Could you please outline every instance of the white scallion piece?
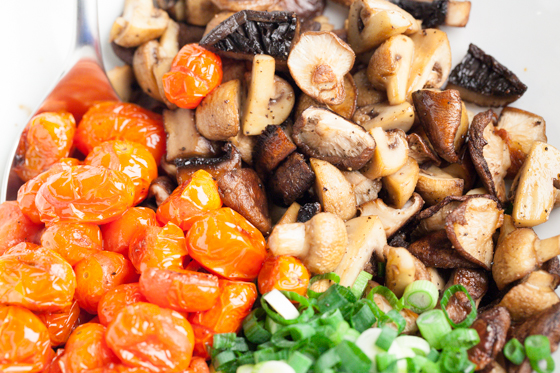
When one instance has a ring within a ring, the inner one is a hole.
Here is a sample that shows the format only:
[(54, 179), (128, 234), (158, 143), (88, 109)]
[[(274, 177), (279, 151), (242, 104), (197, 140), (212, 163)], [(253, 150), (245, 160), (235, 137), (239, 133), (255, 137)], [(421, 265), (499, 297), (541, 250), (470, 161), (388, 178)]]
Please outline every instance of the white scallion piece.
[(276, 312), (287, 320), (291, 320), (295, 319), (299, 317), (299, 313), (296, 307), (291, 303), (289, 299), (284, 296), (279, 290), (274, 289), (263, 296), (265, 300)]

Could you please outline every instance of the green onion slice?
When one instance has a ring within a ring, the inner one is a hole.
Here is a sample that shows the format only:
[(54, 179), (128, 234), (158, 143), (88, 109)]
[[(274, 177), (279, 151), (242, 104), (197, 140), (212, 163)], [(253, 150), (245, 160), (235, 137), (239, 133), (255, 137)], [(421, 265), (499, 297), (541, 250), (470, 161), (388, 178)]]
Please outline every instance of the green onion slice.
[(524, 347), (518, 339), (512, 337), (505, 345), (503, 349), (504, 356), (514, 364), (519, 365), (522, 363), (526, 356)]
[(476, 345), (480, 342), (480, 338), (478, 332), (473, 329), (464, 328), (460, 328), (452, 331), (443, 336), (441, 342), (440, 342), (442, 346), (454, 348), (461, 348), (468, 349)]
[(529, 335), (525, 340), (525, 350), (527, 357), (531, 360), (541, 360), (546, 358), (551, 355), (550, 342), (548, 338), (542, 335)]
[[(474, 301), (464, 286), (460, 284), (452, 286), (445, 291), (442, 297), (440, 304), (445, 316), (453, 328), (465, 328), (470, 327), (476, 318), (477, 314), (476, 305)], [(467, 297), (470, 303), (471, 307), (471, 311), (463, 321), (459, 323), (454, 323), (449, 316), (447, 312), (446, 308), (451, 297), (458, 292), (463, 292)]]
[(293, 368), (296, 373), (306, 373), (313, 364), (314, 360), (307, 356), (308, 355), (303, 354), (298, 351), (293, 351), (290, 355), (287, 361), (288, 364)]
[(534, 370), (538, 373), (550, 373), (554, 372), (555, 368), (555, 363), (551, 355), (549, 355), (549, 356), (541, 360), (529, 360), (532, 368)]
[(341, 362), (340, 357), (335, 348), (331, 348), (331, 349), (322, 354), (315, 362), (314, 367), (314, 371), (318, 372), (322, 372), (327, 369), (331, 368)]
[(348, 373), (368, 372), (372, 364), (371, 360), (368, 358), (356, 344), (348, 340), (344, 340), (334, 348), (343, 361), (343, 364), (341, 364), (341, 370)]
[(372, 279), (373, 277), (370, 273), (363, 271), (361, 271), (355, 281), (352, 287), (351, 288), (352, 293), (354, 294), (356, 298), (360, 299), (368, 283), (368, 281)]
[(396, 330), (390, 327), (384, 326), (382, 329), (381, 333), (378, 337), (375, 343), (378, 347), (386, 351), (388, 351), (396, 337), (397, 337), (398, 333)]
[(392, 308), (398, 311), (400, 311), (403, 307), (402, 303), (398, 299), (394, 293), (391, 290), (384, 286), (375, 286), (370, 292), (366, 298), (370, 300), (375, 303), (374, 298), (374, 294), (378, 294), (384, 297), (389, 303)]
[(369, 328), (373, 326), (376, 321), (377, 320), (371, 307), (367, 303), (363, 302), (357, 302), (354, 306), (352, 312), (350, 316), (350, 325), (360, 333)]
[(321, 280), (325, 280), (326, 279), (332, 281), (337, 284), (341, 283), (340, 282), (340, 278), (336, 273), (332, 272), (324, 274), (318, 275), (317, 275), (311, 278), (309, 282), (309, 286), (310, 286), (316, 282)]
[(267, 316), (265, 311), (261, 308), (256, 308), (244, 319), (243, 324), (243, 330), (244, 334), (248, 341), (252, 343), (259, 344), (269, 341), (272, 335), (264, 326), (264, 322), (263, 319)]
[(283, 317), (275, 311), (271, 309), (264, 297), (261, 297), (261, 306), (265, 311), (270, 318), (275, 322), (282, 325), (290, 325), (300, 323), (304, 323), (311, 319), (314, 315), (313, 307), (309, 307), (305, 308), (297, 318), (288, 320)]
[(425, 280), (418, 280), (409, 284), (405, 289), (403, 297), (404, 306), (411, 309), (414, 313), (421, 313), (434, 308), (437, 304), (439, 296), (439, 292), (436, 286), (432, 282)]
[(397, 326), (397, 330), (398, 334), (401, 334), (404, 330), (406, 326), (406, 321), (402, 315), (397, 311), (394, 309), (388, 312), (381, 317), (378, 321), (378, 326), (381, 327), (391, 322), (395, 324)]
[(377, 369), (380, 372), (396, 372), (397, 360), (396, 356), (395, 355), (384, 352), (380, 353), (375, 356), (376, 361)]
[(326, 291), (320, 295), (317, 299), (317, 307), (320, 312), (323, 313), (333, 309), (341, 308), (350, 303), (355, 303), (357, 299), (356, 298), (349, 288), (335, 284)]
[(434, 309), (423, 313), (417, 318), (416, 323), (423, 338), (433, 347), (437, 349), (441, 349), (441, 342), (444, 336), (452, 331), (445, 314), (441, 309)]
[[(274, 346), (280, 348), (289, 348), (296, 344), (297, 341), (305, 339), (310, 337), (316, 333), (315, 329), (312, 326), (304, 324), (297, 324), (293, 325), (287, 326), (281, 329), (272, 336), (271, 341)], [(288, 336), (290, 336), (292, 340), (285, 339)]]
[(445, 348), (440, 356), (440, 360), (442, 365), (446, 371), (453, 372), (461, 372), (465, 370), (470, 364), (468, 357), (467, 350), (465, 349)]

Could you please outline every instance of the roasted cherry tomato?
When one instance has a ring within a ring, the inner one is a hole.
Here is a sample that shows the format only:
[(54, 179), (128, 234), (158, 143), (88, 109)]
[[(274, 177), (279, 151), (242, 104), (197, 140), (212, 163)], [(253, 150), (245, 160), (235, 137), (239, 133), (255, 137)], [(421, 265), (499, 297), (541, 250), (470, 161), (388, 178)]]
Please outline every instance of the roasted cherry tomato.
[(48, 330), (52, 346), (58, 346), (65, 343), (76, 325), (80, 314), (80, 309), (77, 302), (75, 300), (69, 308), (57, 312), (39, 313), (37, 315), (45, 325)]
[(148, 301), (162, 307), (173, 309), (180, 312), (194, 312), (208, 310), (216, 303), (220, 292), (218, 277), (210, 274), (181, 270), (173, 271), (154, 268), (149, 268), (142, 272), (140, 279), (140, 290), (146, 297)]
[(25, 129), (21, 137), (16, 154), (16, 164), (14, 170), (23, 181), (28, 181), (45, 171), (61, 159), (67, 157), (72, 147), (74, 135), (76, 130), (76, 124), (72, 114), (65, 112), (44, 112), (33, 117)]
[(148, 148), (139, 143), (128, 141), (114, 140), (102, 143), (93, 149), (85, 159), (84, 164), (95, 166), (102, 166), (110, 169), (122, 171), (130, 177), (135, 187), (135, 193), (134, 204), (138, 204), (147, 196), (151, 182), (157, 177), (157, 166), (153, 157)]
[(60, 348), (55, 352), (57, 353), (53, 352), (54, 357), (50, 363), (48, 364), (47, 368), (42, 371), (42, 373), (65, 373), (61, 370), (60, 366), (59, 361), (62, 356), (63, 352), (64, 354), (64, 349)]
[(98, 368), (102, 368), (108, 364), (113, 363), (119, 363), (119, 359), (108, 346), (106, 342), (106, 327), (97, 323), (88, 323), (79, 326), (71, 334), (65, 346), (65, 351), (60, 359), (60, 364), (64, 373), (81, 373)]
[(171, 221), (185, 231), (189, 230), (194, 221), (208, 212), (214, 210), (219, 209), (222, 205), (217, 184), (209, 173), (203, 170), (199, 170), (194, 173), (191, 179), (184, 182), (158, 207), (157, 214), (158, 221), (164, 224)]
[(141, 273), (148, 268), (173, 269), (182, 269), (183, 260), (188, 254), (183, 231), (173, 223), (169, 223), (162, 227), (147, 226), (138, 232), (131, 241), (129, 249), (129, 257), (137, 271)]
[(213, 345), (213, 337), (215, 333), (210, 329), (203, 326), (191, 323), (193, 330), (195, 338), (194, 355), (202, 358), (207, 360), (210, 359), (210, 355), (207, 349)]
[(306, 295), (310, 277), (309, 273), (307, 269), (300, 260), (292, 256), (279, 256), (277, 257), (271, 256), (266, 259), (258, 276), (258, 286), (260, 294), (264, 294), (274, 289), (288, 291), (292, 291), (304, 296)]
[(196, 108), (203, 98), (207, 95), (217, 86), (222, 82), (222, 63), (220, 57), (213, 53), (196, 44), (188, 44), (183, 46), (173, 60), (170, 72), (163, 75), (163, 87), (166, 98), (171, 102), (182, 108), (192, 109)]
[(42, 185), (37, 193), (35, 201), (41, 220), (48, 223), (63, 222), (94, 223), (99, 224), (106, 223), (117, 219), (133, 204), (135, 190), (131, 178), (120, 171), (97, 166), (75, 166), (68, 170), (65, 170), (52, 176)]
[(30, 243), (20, 243), (6, 251), (0, 258), (0, 304), (7, 304), (23, 306), (33, 311), (42, 312), (54, 312), (66, 309), (71, 306), (76, 286), (76, 278), (71, 266), (58, 254), (45, 248)]
[(72, 267), (83, 259), (98, 251), (103, 249), (103, 242), (100, 230), (98, 226), (90, 223), (54, 223), (45, 230), (41, 237), (41, 245), (46, 248), (54, 251), (61, 255)]
[(131, 262), (122, 255), (117, 253), (103, 251), (99, 251), (79, 262), (74, 268), (76, 273), (77, 285), (75, 296), (81, 308), (92, 314), (96, 314), (98, 309), (98, 304), (102, 296), (107, 292), (122, 284), (128, 283), (137, 282), (138, 277)]
[(126, 140), (139, 143), (147, 147), (158, 165), (165, 149), (166, 136), (161, 115), (152, 112), (132, 103), (112, 102), (103, 102), (90, 108), (83, 117), (78, 126), (74, 140), (76, 146), (83, 154), (87, 155), (97, 146), (106, 141), (113, 140)]
[(119, 311), (128, 305), (140, 302), (144, 302), (148, 301), (140, 291), (139, 283), (130, 283), (117, 286), (103, 295), (98, 305), (98, 315), (100, 323), (106, 326), (111, 322)]
[(211, 272), (233, 280), (253, 280), (257, 277), (266, 256), (264, 236), (242, 216), (230, 208), (223, 208), (213, 211), (198, 219), (187, 233), (186, 238), (190, 256)]
[(188, 368), (191, 360), (194, 343), (194, 337), (192, 328), (189, 322), (178, 312), (162, 308), (149, 303), (140, 302), (128, 306), (121, 310), (107, 328), (106, 340), (108, 345), (120, 358), (125, 364), (134, 367), (144, 367), (153, 372), (182, 372)]
[(187, 373), (209, 373), (210, 371), (208, 366), (204, 358), (196, 356), (191, 359), (191, 362), (189, 368), (184, 372)]
[(110, 251), (117, 252), (126, 256), (128, 256), (129, 247), (132, 239), (137, 232), (148, 226), (158, 226), (155, 212), (152, 209), (144, 207), (134, 207), (129, 209), (117, 220), (100, 226), (104, 242), (104, 249)]
[(10, 248), (22, 242), (40, 243), (40, 234), (43, 228), (43, 224), (35, 224), (24, 214), (15, 201), (8, 201), (0, 204), (0, 255)]

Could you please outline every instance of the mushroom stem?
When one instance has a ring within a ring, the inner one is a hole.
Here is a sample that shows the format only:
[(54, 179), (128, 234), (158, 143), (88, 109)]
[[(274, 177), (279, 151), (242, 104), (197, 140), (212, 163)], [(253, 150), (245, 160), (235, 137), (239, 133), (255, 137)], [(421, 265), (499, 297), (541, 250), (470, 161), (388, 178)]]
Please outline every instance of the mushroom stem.
[(540, 241), (540, 246), (537, 251), (537, 255), (539, 260), (539, 262), (543, 263), (559, 255), (560, 255), (560, 235), (546, 239)]
[(287, 255), (299, 257), (307, 255), (309, 247), (308, 243), (305, 239), (306, 232), (305, 223), (289, 223), (283, 224), (276, 225), (268, 240), (268, 245), (274, 255), (278, 256), (283, 255)]

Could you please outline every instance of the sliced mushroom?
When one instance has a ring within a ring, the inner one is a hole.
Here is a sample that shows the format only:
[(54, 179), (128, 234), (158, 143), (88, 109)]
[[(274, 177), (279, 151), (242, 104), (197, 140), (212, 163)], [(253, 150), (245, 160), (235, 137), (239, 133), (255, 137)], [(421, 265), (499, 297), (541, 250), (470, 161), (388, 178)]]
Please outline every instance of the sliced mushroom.
[(220, 11), (214, 4), (211, 0), (185, 0), (186, 5), (185, 8), (185, 21), (190, 24), (200, 26), (206, 26), (211, 19)]
[(426, 28), (430, 28), (442, 25), (460, 27), (465, 27), (469, 19), (471, 5), (471, 1), (452, 1), (444, 0), (428, 1), (406, 0), (389, 0), (408, 12), (415, 18), (422, 21), (422, 27)]
[(136, 48), (137, 47), (131, 47), (129, 48), (123, 47), (115, 43), (116, 42), (111, 42), (111, 48), (117, 57), (121, 60), (126, 64), (130, 66), (132, 66), (133, 62), (133, 58)]
[(517, 77), (517, 76), (491, 56), (487, 54), (474, 44), (470, 44), (468, 52), (461, 62), (454, 68), (449, 77), (449, 81), (447, 88), (455, 89), (459, 91), (463, 100), (482, 106), (487, 106), (498, 107), (503, 106), (516, 100), (523, 95), (527, 88)]
[(332, 105), (342, 104), (345, 98), (344, 76), (349, 72), (354, 63), (355, 55), (351, 48), (332, 32), (314, 32), (310, 31), (302, 34), (293, 47), (288, 58), (288, 67), (295, 82), (301, 90), (314, 99), (322, 103)]
[(511, 288), (508, 292), (502, 299), (499, 305), (507, 308), (511, 315), (513, 321), (522, 321), (535, 316), (540, 312), (560, 302), (560, 297), (553, 291), (558, 281), (557, 277), (542, 270), (532, 272), (523, 282)]
[(243, 133), (246, 135), (259, 135), (264, 129), (269, 122), (268, 118), (270, 113), (268, 106), (271, 99), (274, 93), (274, 85), (275, 61), (273, 57), (266, 55), (256, 55), (254, 58), (251, 76), (251, 80), (243, 113), (242, 124), (243, 122)]
[(431, 276), (424, 264), (412, 255), (407, 249), (398, 247), (388, 247), (386, 254), (387, 258), (386, 267), (386, 286), (399, 298), (402, 296), (406, 287), (413, 282), (419, 280), (431, 280)]
[(315, 191), (324, 211), (333, 213), (345, 221), (355, 216), (357, 210), (356, 205), (356, 199), (351, 185), (337, 168), (328, 162), (311, 157), (310, 161), (311, 167), (314, 172), (316, 177), (315, 182)]
[(337, 216), (327, 212), (316, 214), (311, 220), (305, 223), (279, 224), (275, 226), (268, 239), (268, 247), (273, 255), (277, 256), (282, 255), (290, 255), (298, 257), (310, 271), (315, 274), (327, 273), (333, 271), (339, 264), (345, 252), (348, 242), (347, 232), (343, 221)]
[[(477, 308), (481, 300), (488, 290), (489, 286), (489, 281), (487, 273), (480, 269), (471, 269), (461, 268), (453, 271), (446, 286), (446, 288), (459, 284), (464, 286), (475, 303)], [(463, 321), (471, 311), (471, 305), (469, 300), (464, 293), (459, 292), (451, 296), (447, 305), (446, 309), (451, 320), (456, 323), (459, 323)]]
[(176, 158), (211, 157), (217, 155), (218, 151), (218, 146), (199, 134), (195, 125), (195, 114), (193, 110), (185, 109), (178, 109), (176, 110), (164, 110), (163, 117), (164, 126), (167, 136), (166, 153), (165, 160), (172, 163)]
[(110, 41), (124, 47), (134, 47), (146, 42), (160, 37), (166, 29), (169, 19), (168, 14), (164, 11), (154, 7), (152, 0), (126, 0), (124, 6), (123, 15), (117, 18), (113, 24), (110, 33)]
[(227, 58), (222, 58), (222, 68), (223, 72), (222, 83), (232, 80), (238, 79), (242, 82), (247, 82), (246, 76), (251, 74), (247, 74), (248, 70), (246, 64), (247, 63), (242, 63), (238, 60), (231, 59)]
[(447, 216), (463, 202), (469, 198), (469, 197), (448, 196), (439, 203), (424, 210), (417, 216), (418, 224), (416, 229), (420, 236), (427, 233), (439, 230), (445, 230), (445, 223)]
[(378, 194), (382, 188), (382, 184), (381, 179), (377, 179), (373, 180), (367, 178), (361, 173), (357, 171), (342, 171), (343, 175), (350, 183), (356, 197), (356, 203), (358, 206), (378, 198)]
[(525, 162), (519, 173), (519, 177), (515, 193), (512, 216), (514, 220), (515, 225), (519, 227), (532, 227), (547, 221), (555, 202), (555, 187), (560, 179), (560, 151), (550, 145), (540, 141), (536, 141), (533, 145)]
[(406, 100), (407, 94), (407, 86), (414, 50), (414, 45), (411, 39), (404, 35), (394, 35), (378, 47), (369, 62), (367, 72), (368, 78), (372, 85), (378, 89), (386, 89), (388, 101), (392, 105), (402, 104)]
[(383, 187), (388, 193), (387, 197), (390, 203), (398, 209), (402, 208), (411, 197), (414, 192), (419, 176), (420, 169), (417, 162), (413, 158), (409, 157), (406, 164), (403, 167), (393, 174), (383, 177)]
[(470, 361), (476, 364), (476, 370), (480, 370), (485, 368), (494, 360), (505, 345), (508, 331), (511, 323), (511, 319), (508, 310), (503, 307), (494, 307), (478, 315), (471, 328), (477, 331), (480, 341), (477, 345), (468, 350), (468, 356)]
[(296, 147), (281, 126), (272, 125), (268, 125), (262, 133), (256, 137), (256, 142), (253, 151), (254, 167), (261, 178), (266, 179), (271, 172), (287, 157), (296, 150)]
[(174, 162), (177, 168), (177, 182), (181, 184), (192, 176), (192, 174), (198, 170), (202, 169), (210, 173), (215, 179), (219, 179), (224, 173), (241, 167), (241, 157), (239, 151), (230, 143), (226, 143), (223, 148), (224, 153), (222, 156), (215, 158), (176, 158)]
[(357, 92), (357, 106), (358, 108), (369, 105), (380, 103), (387, 100), (385, 90), (382, 91), (376, 90), (370, 82), (367, 76), (367, 71), (368, 70), (364, 69), (359, 71), (353, 75), (354, 82), (356, 86)]
[(312, 203), (307, 203), (300, 207), (300, 208), (297, 214), (296, 222), (300, 223), (304, 223), (308, 221), (314, 216), (322, 211), (321, 206), (318, 202), (314, 202)]
[(490, 270), (494, 251), (494, 245), (492, 237), (496, 230), (503, 225), (503, 211), (500, 207), (498, 201), (489, 196), (472, 196), (460, 205), (451, 213), (446, 217), (446, 230), (448, 237), (457, 251), (467, 259), (475, 263), (480, 265), (487, 270)]
[(408, 160), (408, 144), (406, 140), (406, 136), (402, 130), (393, 130), (385, 131), (379, 127), (371, 129), (370, 133), (375, 141), (376, 147), (372, 158), (369, 163), (365, 165), (361, 171), (365, 176), (371, 179), (375, 179), (381, 177), (390, 175), (396, 172), (405, 165)]
[(372, 104), (361, 107), (355, 112), (353, 119), (355, 122), (363, 127), (368, 131), (374, 128), (379, 127), (386, 131), (394, 129), (399, 129), (407, 133), (413, 125), (415, 117), (414, 108), (410, 103), (406, 102), (400, 103), (402, 104), (392, 105), (384, 102), (382, 103)]
[(363, 167), (372, 157), (376, 144), (372, 136), (359, 126), (341, 117), (326, 109), (311, 107), (304, 111), (293, 126), (293, 140), (302, 152), (308, 156), (324, 160), (342, 169), (357, 170)]
[(435, 166), (431, 166), (426, 169), (420, 169), (419, 176), (416, 186), (416, 190), (422, 197), (428, 205), (434, 205), (438, 203), (448, 196), (460, 196), (463, 194), (464, 186), (464, 180), (459, 178), (454, 177)]
[(440, 157), (451, 163), (455, 163), (459, 161), (459, 153), (465, 139), (468, 128), (468, 119), (462, 120), (463, 116), (462, 103), (459, 92), (455, 90), (437, 91), (424, 89), (412, 93), (414, 104), (421, 124), (434, 149)]
[(122, 100), (126, 102), (130, 100), (132, 93), (132, 85), (135, 81), (134, 74), (132, 68), (128, 64), (123, 66), (117, 66), (107, 72), (107, 76), (113, 88), (120, 98)]
[(267, 119), (270, 124), (279, 125), (287, 120), (291, 113), (295, 103), (295, 94), (291, 85), (284, 79), (276, 75), (274, 77), (274, 88), (273, 93), (268, 103), (268, 109), (269, 113)]
[(211, 0), (220, 10), (224, 11), (240, 12), (238, 11), (247, 10), (264, 11), (268, 10), (276, 4), (278, 0)]
[(299, 198), (309, 189), (313, 186), (315, 179), (315, 175), (313, 171), (306, 162), (302, 154), (294, 152), (274, 171), (268, 182), (268, 190), (275, 203), (286, 206), (291, 205), (295, 200)]
[(359, 206), (360, 216), (378, 216), (381, 220), (385, 230), (387, 238), (391, 238), (398, 230), (414, 218), (420, 211), (424, 203), (422, 199), (418, 194), (414, 193), (410, 200), (404, 205), (402, 209), (396, 209), (388, 206), (379, 198)]
[(243, 161), (249, 165), (253, 165), (253, 150), (257, 139), (253, 136), (247, 136), (243, 134), (241, 129), (237, 135), (228, 139), (228, 141), (232, 143), (238, 150), (240, 154)]
[(491, 109), (475, 116), (469, 130), (469, 150), (475, 167), (485, 187), (502, 202), (505, 202), (507, 199), (504, 179), (511, 164), (509, 151), (506, 142), (497, 134), (493, 123), (494, 115)]
[(435, 152), (432, 148), (428, 140), (424, 140), (419, 134), (415, 133), (407, 134), (407, 140), (409, 148), (409, 156), (413, 158), (417, 161), (419, 165), (427, 164), (430, 165), (439, 166), (441, 163), (441, 161)]
[(387, 1), (379, 0), (356, 0), (351, 4), (348, 17), (348, 40), (353, 50), (357, 53), (365, 52), (376, 47), (392, 36), (402, 34), (412, 34), (418, 31), (419, 26), (415, 19), (408, 13), (397, 6)]
[(170, 177), (166, 176), (159, 176), (151, 182), (149, 189), (148, 195), (148, 199), (154, 198), (157, 206), (164, 202), (173, 192), (177, 186), (175, 182)]
[[(469, 191), (474, 186), (476, 181), (477, 181), (478, 175), (476, 171), (469, 152), (468, 147), (464, 146), (459, 157), (459, 162), (450, 164), (446, 167), (442, 167), (442, 171), (443, 171), (456, 178), (464, 179), (464, 185), (463, 192)], [(479, 193), (482, 194), (490, 194), (486, 191), (485, 193)]]
[(269, 234), (272, 226), (269, 214), (266, 193), (262, 184), (255, 171), (249, 168), (239, 168), (222, 174), (217, 181), (221, 198), (224, 205), (233, 209), (244, 217), (265, 235)]
[(452, 244), (447, 237), (445, 230), (437, 230), (439, 231), (432, 232), (409, 245), (407, 249), (426, 266), (438, 268), (478, 268), (478, 265), (469, 261), (462, 256), (454, 249)]
[(286, 209), (284, 213), (281, 217), (276, 223), (277, 224), (283, 224), (296, 223), (297, 221), (297, 216), (299, 215), (299, 211), (301, 207), (301, 205), (296, 202), (295, 202), (290, 205), (288, 209)]

